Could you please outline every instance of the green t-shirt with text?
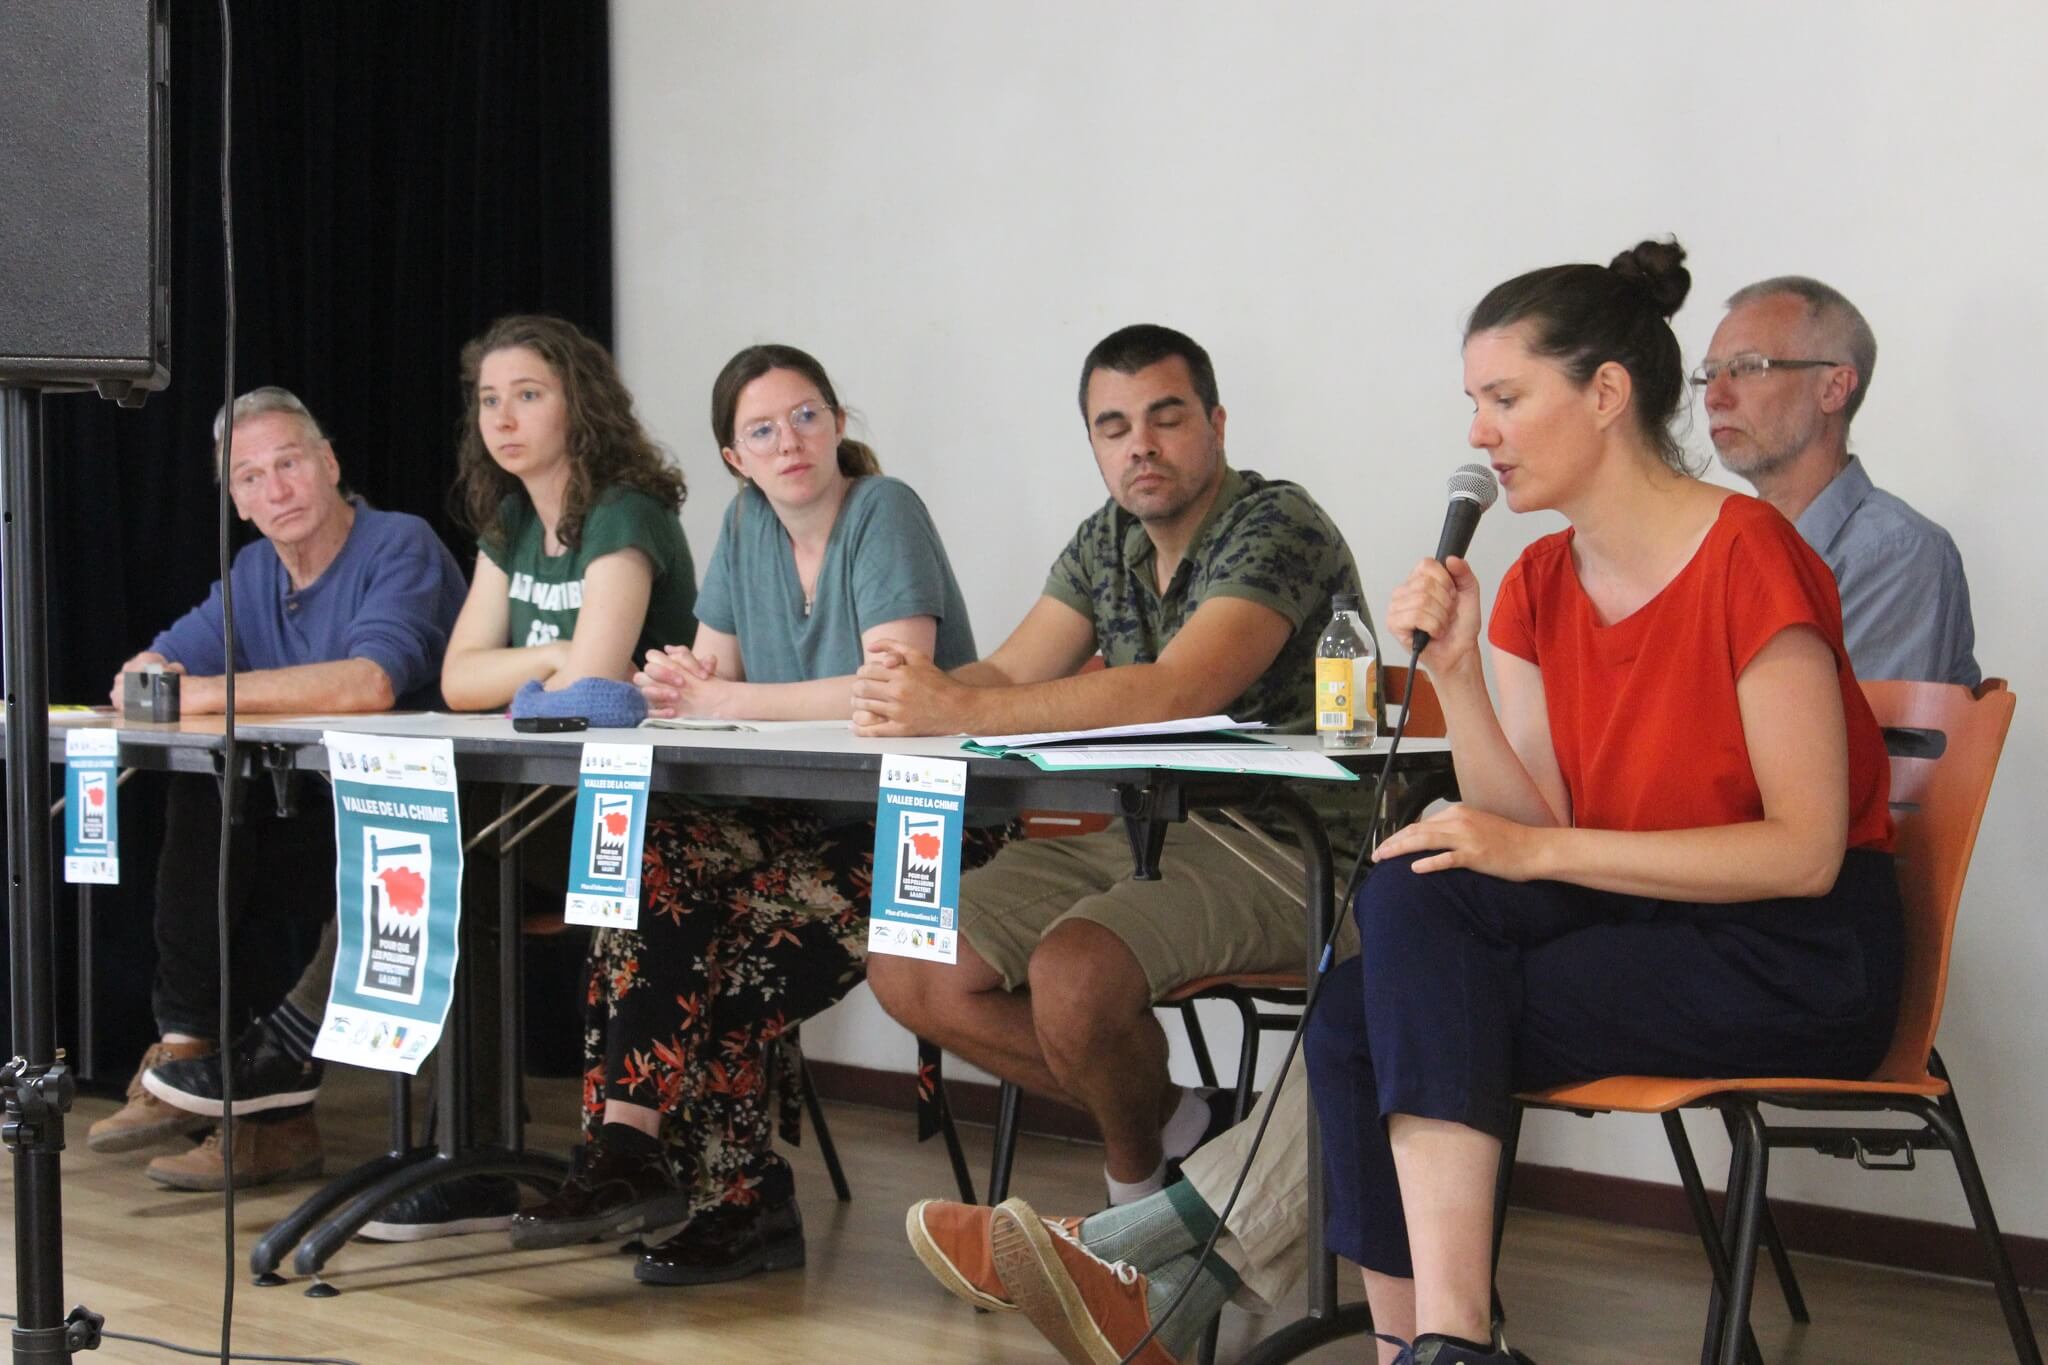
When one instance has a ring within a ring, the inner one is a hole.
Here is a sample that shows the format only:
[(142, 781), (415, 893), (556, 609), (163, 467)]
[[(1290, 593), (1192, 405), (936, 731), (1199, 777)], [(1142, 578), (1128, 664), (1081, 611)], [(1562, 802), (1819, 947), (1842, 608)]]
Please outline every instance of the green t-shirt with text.
[(572, 638), (584, 599), (584, 575), (590, 562), (627, 548), (639, 550), (652, 564), (654, 576), (649, 604), (633, 654), (636, 667), (648, 649), (671, 643), (689, 644), (695, 637), (696, 575), (685, 535), (675, 511), (639, 490), (614, 486), (601, 494), (586, 516), (577, 546), (559, 555), (545, 554), (543, 526), (524, 494), (509, 495), (501, 506), (497, 524), (503, 540), (483, 537), (479, 549), (509, 577), (510, 646), (527, 647)]

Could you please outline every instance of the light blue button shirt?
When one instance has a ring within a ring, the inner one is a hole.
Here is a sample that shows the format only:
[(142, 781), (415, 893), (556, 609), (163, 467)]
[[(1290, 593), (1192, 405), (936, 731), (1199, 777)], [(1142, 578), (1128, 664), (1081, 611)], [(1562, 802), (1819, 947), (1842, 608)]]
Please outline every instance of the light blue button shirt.
[(1974, 655), (1974, 634), (1968, 586), (1960, 556), (1948, 532), (1895, 496), (1875, 487), (1855, 456), (1798, 518), (1795, 528), (1834, 572), (1842, 605), (1847, 649), (1859, 680), (1897, 679), (1946, 682), (1975, 687), (1982, 677)]

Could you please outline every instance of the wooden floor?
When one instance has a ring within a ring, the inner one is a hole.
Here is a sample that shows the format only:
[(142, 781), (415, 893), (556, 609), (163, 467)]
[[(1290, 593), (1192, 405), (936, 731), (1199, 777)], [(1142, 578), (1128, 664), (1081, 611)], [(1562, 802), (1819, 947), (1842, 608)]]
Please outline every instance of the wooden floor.
[[(796, 1156), (811, 1259), (808, 1269), (704, 1289), (652, 1289), (631, 1280), (632, 1260), (605, 1246), (515, 1255), (499, 1233), (400, 1246), (352, 1243), (329, 1266), (339, 1298), (309, 1301), (298, 1285), (258, 1290), (242, 1270), (249, 1244), (310, 1187), (252, 1191), (239, 1202), (235, 1344), (238, 1351), (337, 1357), (358, 1362), (703, 1362), (707, 1364), (1058, 1361), (1020, 1317), (976, 1314), (939, 1290), (905, 1246), (901, 1218), (911, 1200), (951, 1188), (940, 1144), (914, 1145), (909, 1115), (839, 1105), (829, 1115), (855, 1191), (852, 1204), (837, 1205), (809, 1140)], [(1513, 1219), (1501, 1280), (1515, 1343), (1544, 1365), (1600, 1365), (1696, 1359), (1706, 1276), (1696, 1248), (1677, 1237), (1530, 1213)], [(140, 1174), (147, 1154), (105, 1158), (84, 1150), (83, 1128), (114, 1105), (81, 1099), (65, 1159), (66, 1303), (83, 1302), (107, 1316), (109, 1329), (216, 1347), (222, 1266), (220, 1197), (161, 1191)], [(1772, 1365), (1886, 1362), (1994, 1362), (2013, 1358), (1988, 1288), (1803, 1257), (1798, 1262), (1817, 1321), (1795, 1329), (1768, 1284), (1761, 1284), (1757, 1336)], [(1100, 1204), (1099, 1152), (1061, 1141), (1025, 1139), (1017, 1188), (1047, 1212), (1084, 1211)], [(336, 1067), (322, 1100), (330, 1172), (377, 1152), (383, 1131), (382, 1082)], [(537, 1114), (566, 1120), (573, 1102), (569, 1082), (545, 1082), (532, 1095)], [(1228, 1310), (1222, 1357), (1229, 1361), (1258, 1335), (1258, 1321)], [(94, 1360), (161, 1363), (174, 1357), (138, 1344), (109, 1341)], [(1357, 1362), (1367, 1357), (1360, 1342), (1328, 1347), (1313, 1360)], [(560, 1121), (537, 1128), (540, 1141), (565, 1144), (570, 1130)], [(968, 1131), (972, 1159), (986, 1163), (987, 1131)], [(7, 1283), (12, 1284), (12, 1238), (0, 1248)]]

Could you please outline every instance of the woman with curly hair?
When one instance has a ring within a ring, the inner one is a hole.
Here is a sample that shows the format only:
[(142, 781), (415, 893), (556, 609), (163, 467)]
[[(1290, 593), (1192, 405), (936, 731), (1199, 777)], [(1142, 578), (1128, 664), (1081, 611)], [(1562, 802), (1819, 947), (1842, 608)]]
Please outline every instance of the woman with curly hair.
[(503, 707), (530, 681), (556, 692), (585, 677), (627, 681), (648, 648), (694, 635), (695, 573), (678, 515), (685, 485), (642, 427), (610, 354), (575, 326), (554, 316), (513, 315), (500, 319), (463, 349), (461, 366), (468, 408), (459, 431), (457, 501), (480, 546), (475, 573), (445, 656), (441, 684), (448, 705), (461, 711)]

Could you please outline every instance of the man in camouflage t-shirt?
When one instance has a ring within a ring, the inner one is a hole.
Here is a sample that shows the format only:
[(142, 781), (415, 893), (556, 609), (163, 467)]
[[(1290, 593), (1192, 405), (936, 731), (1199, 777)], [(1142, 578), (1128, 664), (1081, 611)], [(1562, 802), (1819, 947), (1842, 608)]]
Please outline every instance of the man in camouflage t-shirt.
[[(1223, 713), (1296, 733), (1310, 730), (1314, 652), (1335, 592), (1360, 592), (1354, 560), (1336, 526), (1300, 486), (1229, 467), (1224, 454), (1225, 417), (1208, 357), (1190, 338), (1160, 326), (1131, 326), (1103, 340), (1084, 363), (1080, 407), (1111, 500), (1083, 523), (1052, 569), (1040, 600), (990, 657), (945, 674), (912, 650), (879, 651), (855, 683), (855, 731), (873, 735), (1035, 732)], [(898, 957), (869, 959), (869, 980), (887, 1011), (917, 1034), (1008, 1080), (1090, 1110), (1102, 1130), (1110, 1198), (1119, 1203), (1160, 1189), (1167, 1160), (1190, 1152), (1208, 1127), (1208, 1107), (1168, 1079), (1166, 1038), (1150, 1012), (1154, 1001), (1187, 982), (1212, 975), (1298, 969), (1308, 953), (1300, 905), (1209, 835), (1178, 824), (1169, 828), (1158, 882), (1134, 881), (1124, 831), (1015, 843), (962, 882), (960, 961), (950, 966)], [(1098, 650), (1109, 667), (1081, 671)]]

